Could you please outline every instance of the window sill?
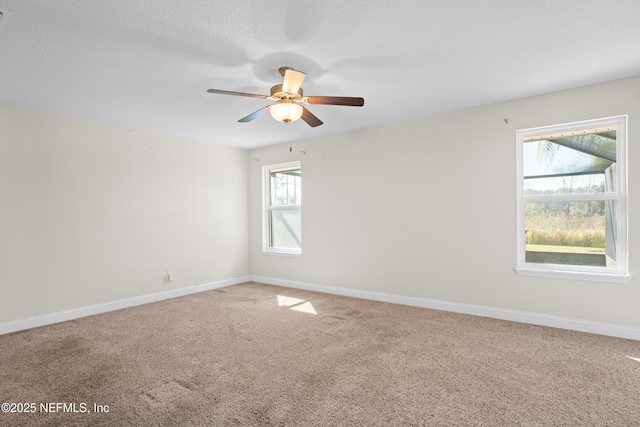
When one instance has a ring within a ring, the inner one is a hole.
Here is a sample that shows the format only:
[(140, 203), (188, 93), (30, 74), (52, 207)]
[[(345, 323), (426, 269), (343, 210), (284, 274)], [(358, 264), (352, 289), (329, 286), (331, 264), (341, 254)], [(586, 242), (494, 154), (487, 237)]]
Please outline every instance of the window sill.
[(270, 250), (263, 250), (262, 253), (264, 255), (273, 256), (277, 256), (292, 257), (297, 258), (302, 257), (302, 253), (300, 252), (290, 252), (286, 251)]
[(551, 278), (577, 280), (616, 283), (630, 283), (630, 275), (626, 274), (619, 274), (608, 272), (580, 272), (576, 271), (554, 270), (531, 268), (514, 268), (516, 274), (520, 276), (527, 276)]

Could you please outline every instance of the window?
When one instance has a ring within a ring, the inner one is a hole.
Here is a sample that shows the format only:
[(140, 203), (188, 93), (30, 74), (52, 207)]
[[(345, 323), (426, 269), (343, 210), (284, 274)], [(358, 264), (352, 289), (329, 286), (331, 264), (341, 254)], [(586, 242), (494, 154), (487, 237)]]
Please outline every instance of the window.
[(627, 267), (626, 149), (627, 116), (609, 118), (517, 131), (518, 204), (517, 235), (518, 252), (516, 273), (527, 275), (587, 280), (628, 282)]
[(263, 167), (263, 199), (264, 203), (263, 224), (263, 252), (271, 254), (301, 255), (301, 169), (300, 162), (291, 162)]

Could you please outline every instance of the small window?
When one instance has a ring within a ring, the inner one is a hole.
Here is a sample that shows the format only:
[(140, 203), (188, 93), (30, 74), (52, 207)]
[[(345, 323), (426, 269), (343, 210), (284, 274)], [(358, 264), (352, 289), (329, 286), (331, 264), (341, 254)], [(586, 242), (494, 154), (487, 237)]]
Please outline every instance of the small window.
[(263, 198), (264, 202), (263, 225), (263, 252), (272, 254), (301, 255), (301, 169), (300, 162), (291, 162), (263, 167)]
[(518, 253), (517, 274), (605, 281), (627, 281), (626, 144), (627, 116), (610, 118), (517, 131), (518, 207), (517, 233)]

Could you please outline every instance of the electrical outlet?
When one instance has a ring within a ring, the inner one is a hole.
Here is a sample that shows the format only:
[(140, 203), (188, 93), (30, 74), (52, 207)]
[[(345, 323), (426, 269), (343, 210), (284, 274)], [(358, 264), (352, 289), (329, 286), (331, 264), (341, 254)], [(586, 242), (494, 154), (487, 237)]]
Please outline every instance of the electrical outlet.
[(168, 270), (167, 271), (167, 278), (169, 282), (173, 282), (174, 278), (174, 275), (172, 270), (170, 269)]

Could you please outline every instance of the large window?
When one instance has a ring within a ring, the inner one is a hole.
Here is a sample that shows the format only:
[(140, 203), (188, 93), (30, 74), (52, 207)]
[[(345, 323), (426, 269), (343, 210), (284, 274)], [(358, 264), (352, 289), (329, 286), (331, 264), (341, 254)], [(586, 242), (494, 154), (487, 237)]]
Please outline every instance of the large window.
[(626, 144), (627, 116), (609, 118), (517, 131), (518, 207), (517, 233), (518, 253), (517, 274), (605, 281), (627, 281)]
[(263, 199), (264, 203), (263, 222), (263, 249), (264, 253), (296, 255), (301, 254), (301, 169), (300, 162), (292, 162), (263, 167)]

